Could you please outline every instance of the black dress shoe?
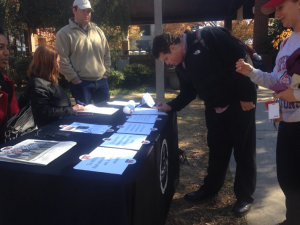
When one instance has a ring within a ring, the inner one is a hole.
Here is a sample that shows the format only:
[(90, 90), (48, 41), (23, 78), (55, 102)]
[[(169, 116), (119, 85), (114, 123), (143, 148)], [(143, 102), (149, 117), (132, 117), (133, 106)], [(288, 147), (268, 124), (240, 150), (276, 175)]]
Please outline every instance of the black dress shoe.
[(252, 203), (237, 201), (233, 207), (232, 211), (235, 215), (237, 217), (241, 217), (245, 215), (250, 211)]
[(187, 201), (200, 201), (210, 198), (212, 198), (218, 194), (211, 194), (199, 189), (200, 190), (198, 190), (194, 192), (189, 193), (184, 196), (184, 199)]

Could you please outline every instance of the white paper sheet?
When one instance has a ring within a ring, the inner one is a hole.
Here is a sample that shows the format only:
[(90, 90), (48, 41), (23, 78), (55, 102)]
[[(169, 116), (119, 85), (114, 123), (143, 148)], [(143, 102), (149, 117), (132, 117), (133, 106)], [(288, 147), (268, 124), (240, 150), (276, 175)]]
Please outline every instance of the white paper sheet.
[(140, 134), (149, 135), (151, 131), (155, 131), (156, 129), (153, 128), (154, 124), (138, 123), (133, 123), (127, 122), (122, 125), (118, 126), (119, 130), (118, 129), (117, 133), (123, 133), (136, 134)]
[(132, 114), (133, 115), (144, 115), (142, 114), (146, 115), (144, 114), (149, 115), (166, 115), (168, 114), (164, 112), (160, 112), (155, 108), (142, 108), (136, 107)]
[(127, 122), (131, 122), (144, 123), (152, 123), (154, 124), (156, 122), (158, 115), (131, 115), (127, 120)]
[(90, 171), (97, 172), (109, 173), (113, 174), (117, 174), (121, 175), (125, 170), (129, 164), (131, 164), (136, 161), (132, 158), (136, 155), (136, 151), (120, 149), (109, 148), (97, 147), (97, 148), (87, 155), (84, 156), (85, 159), (75, 166), (74, 169)]
[(88, 109), (88, 110), (83, 111), (79, 111), (78, 114), (91, 113), (102, 114), (111, 115), (120, 109), (108, 107), (97, 107), (91, 104), (88, 105), (84, 107)]
[[(111, 102), (107, 102), (108, 105), (113, 105), (124, 106), (128, 104), (128, 101), (113, 101)], [(135, 106), (139, 105), (139, 103), (135, 103)]]
[(100, 125), (83, 123), (73, 122), (72, 124), (68, 125), (61, 125), (62, 127), (63, 128), (59, 130), (66, 131), (76, 132), (87, 133), (98, 134), (102, 134), (109, 130), (112, 126), (108, 125)]
[(128, 149), (139, 150), (144, 143), (146, 139), (147, 135), (142, 135), (126, 134), (122, 134), (114, 133), (113, 135), (108, 138), (104, 139), (104, 142), (99, 146), (104, 147), (108, 147), (117, 148)]

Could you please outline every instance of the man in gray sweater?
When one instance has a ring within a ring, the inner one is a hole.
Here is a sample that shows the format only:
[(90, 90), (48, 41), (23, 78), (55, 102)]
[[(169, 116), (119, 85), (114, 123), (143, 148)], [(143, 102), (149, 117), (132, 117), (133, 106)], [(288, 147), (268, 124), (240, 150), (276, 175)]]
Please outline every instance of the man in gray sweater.
[(55, 49), (58, 50), (60, 57), (60, 73), (64, 75), (69, 82), (69, 86), (72, 94), (76, 101), (82, 102), (86, 104), (90, 104), (92, 100), (96, 104), (109, 99), (109, 89), (107, 79), (110, 70), (111, 62), (109, 46), (103, 31), (94, 23), (90, 22), (92, 9), (89, 0), (74, 0), (72, 11), (74, 15), (74, 18), (69, 19), (69, 24), (59, 30), (56, 36)]

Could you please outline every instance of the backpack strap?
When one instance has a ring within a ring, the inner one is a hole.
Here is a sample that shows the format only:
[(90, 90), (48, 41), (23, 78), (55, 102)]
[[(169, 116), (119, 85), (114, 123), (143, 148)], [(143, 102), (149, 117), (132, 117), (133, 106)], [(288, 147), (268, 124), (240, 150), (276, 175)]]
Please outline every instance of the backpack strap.
[(18, 106), (20, 110), (24, 107), (29, 103), (31, 102), (29, 101), (27, 92), (23, 92), (18, 98)]

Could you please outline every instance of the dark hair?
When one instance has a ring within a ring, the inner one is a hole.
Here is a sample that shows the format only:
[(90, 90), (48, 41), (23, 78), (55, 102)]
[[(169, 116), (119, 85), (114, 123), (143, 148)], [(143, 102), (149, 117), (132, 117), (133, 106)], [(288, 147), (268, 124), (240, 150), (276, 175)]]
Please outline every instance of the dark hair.
[(165, 54), (170, 53), (170, 45), (177, 44), (181, 43), (180, 42), (180, 37), (178, 34), (174, 34), (167, 32), (163, 32), (165, 33), (160, 34), (155, 37), (153, 41), (152, 54), (154, 57), (158, 59), (161, 52)]
[(4, 31), (2, 27), (0, 27), (0, 35), (4, 35)]
[(76, 4), (75, 6), (71, 7), (75, 9), (76, 12), (78, 7)]
[(57, 64), (57, 60), (59, 55), (56, 49), (55, 50), (52, 46), (46, 45), (42, 45), (37, 48), (33, 56), (33, 59), (31, 63), (28, 71), (28, 75), (30, 78), (34, 76), (42, 78), (48, 81), (53, 83), (58, 84), (59, 73), (58, 71)]

